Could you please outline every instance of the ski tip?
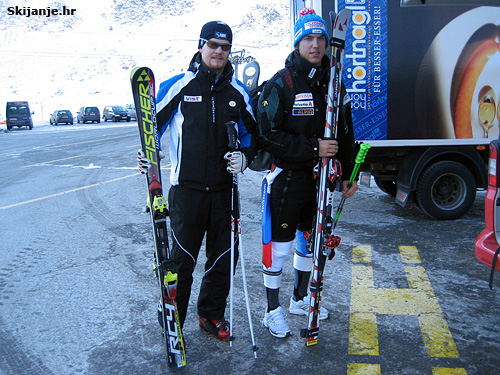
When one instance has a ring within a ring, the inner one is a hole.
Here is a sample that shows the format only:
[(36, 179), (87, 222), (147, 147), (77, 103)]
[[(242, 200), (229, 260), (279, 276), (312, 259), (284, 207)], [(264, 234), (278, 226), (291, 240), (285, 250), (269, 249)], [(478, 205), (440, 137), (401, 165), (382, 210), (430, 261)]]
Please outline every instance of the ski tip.
[(151, 69), (147, 67), (136, 67), (131, 70), (130, 78), (131, 80), (138, 79), (139, 76), (142, 75), (146, 75), (152, 77), (153, 77), (153, 73)]
[(330, 11), (329, 14), (330, 19), (333, 24), (335, 20), (337, 15), (336, 12), (332, 11)]
[(134, 68), (133, 68), (130, 74), (130, 77), (132, 80), (135, 74), (140, 68), (141, 67), (136, 67)]
[(340, 18), (345, 19), (350, 17), (352, 13), (352, 12), (349, 8), (345, 8), (341, 10), (338, 15), (339, 17)]

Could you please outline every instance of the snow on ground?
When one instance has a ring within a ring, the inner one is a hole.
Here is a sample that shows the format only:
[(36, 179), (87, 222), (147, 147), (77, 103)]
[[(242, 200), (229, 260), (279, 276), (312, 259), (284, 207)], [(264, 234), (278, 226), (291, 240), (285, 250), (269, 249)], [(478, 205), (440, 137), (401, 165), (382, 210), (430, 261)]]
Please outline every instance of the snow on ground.
[[(106, 105), (124, 105), (132, 102), (129, 80), (130, 72), (135, 66), (148, 66), (154, 70), (158, 82), (185, 70), (192, 56), (197, 50), (197, 42), (202, 25), (210, 20), (223, 20), (231, 26), (234, 34), (233, 51), (245, 50), (245, 55), (255, 57), (261, 66), (260, 81), (270, 78), (273, 73), (283, 67), (285, 59), (290, 50), (289, 15), (289, 0), (248, 0), (243, 2), (231, 0), (76, 0), (54, 1), (28, 0), (0, 1), (0, 54), (2, 61), (0, 96), (0, 120), (4, 117), (4, 103), (13, 100), (28, 100), (36, 121), (47, 121), (55, 109), (69, 109), (75, 114), (81, 106), (97, 106), (102, 111)], [(47, 8), (58, 9), (75, 9), (74, 14), (56, 17), (8, 15), (7, 8), (14, 6), (27, 9)], [(242, 65), (239, 70), (241, 79)]]

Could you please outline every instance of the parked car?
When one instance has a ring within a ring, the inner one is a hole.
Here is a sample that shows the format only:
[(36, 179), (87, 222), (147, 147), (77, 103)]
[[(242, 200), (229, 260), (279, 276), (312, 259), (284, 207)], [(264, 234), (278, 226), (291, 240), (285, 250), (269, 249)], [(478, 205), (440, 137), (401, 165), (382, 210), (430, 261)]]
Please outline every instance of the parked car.
[(10, 130), (14, 127), (21, 127), (26, 126), (31, 130), (33, 127), (32, 114), (33, 114), (30, 110), (29, 105), (27, 101), (16, 101), (12, 102), (7, 102), (6, 109), (6, 125), (8, 130)]
[(73, 116), (70, 110), (56, 110), (51, 114), (49, 122), (51, 124), (49, 125), (67, 124), (73, 124), (74, 122)]
[(98, 108), (96, 107), (82, 107), (77, 113), (77, 123), (81, 123), (92, 122), (100, 123), (100, 112)]
[(127, 104), (125, 108), (127, 111), (129, 115), (132, 120), (137, 120), (137, 118), (135, 106), (134, 104)]
[[(488, 186), (485, 201), (485, 227), (476, 239), (475, 244), (475, 250), (478, 260), (493, 269), (500, 271), (500, 258), (494, 264), (495, 255), (500, 249), (500, 207), (498, 204), (500, 197), (500, 140), (496, 139), (490, 143), (489, 157)], [(490, 279), (490, 288), (494, 272), (492, 271)]]
[(116, 122), (121, 121), (125, 121), (130, 122), (131, 118), (128, 113), (123, 106), (107, 106), (104, 108), (103, 115), (103, 119), (105, 122), (109, 120), (112, 121)]

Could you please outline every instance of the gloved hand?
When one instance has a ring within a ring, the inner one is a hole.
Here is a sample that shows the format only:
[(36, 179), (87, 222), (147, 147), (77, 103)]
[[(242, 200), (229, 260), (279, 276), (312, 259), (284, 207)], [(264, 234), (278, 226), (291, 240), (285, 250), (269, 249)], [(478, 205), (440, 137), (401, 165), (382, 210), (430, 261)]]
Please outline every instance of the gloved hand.
[[(151, 166), (151, 161), (147, 158), (146, 158), (144, 153), (141, 148), (138, 151), (137, 161), (140, 173), (145, 174)], [(160, 160), (165, 158), (164, 154), (160, 149), (159, 154), (159, 158)]]
[(227, 171), (234, 174), (237, 173), (242, 172), (246, 169), (247, 165), (247, 159), (245, 155), (245, 154), (240, 151), (231, 151), (233, 152), (228, 152), (224, 155), (224, 159), (228, 160), (227, 165)]

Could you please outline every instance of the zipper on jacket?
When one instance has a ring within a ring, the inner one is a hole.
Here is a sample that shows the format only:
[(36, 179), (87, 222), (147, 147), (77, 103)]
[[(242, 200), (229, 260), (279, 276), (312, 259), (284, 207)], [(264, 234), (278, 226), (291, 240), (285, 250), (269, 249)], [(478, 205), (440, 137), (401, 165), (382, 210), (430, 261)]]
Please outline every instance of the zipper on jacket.
[(215, 99), (213, 95), (211, 97), (211, 102), (212, 118), (212, 122), (215, 126), (216, 123), (215, 110)]

